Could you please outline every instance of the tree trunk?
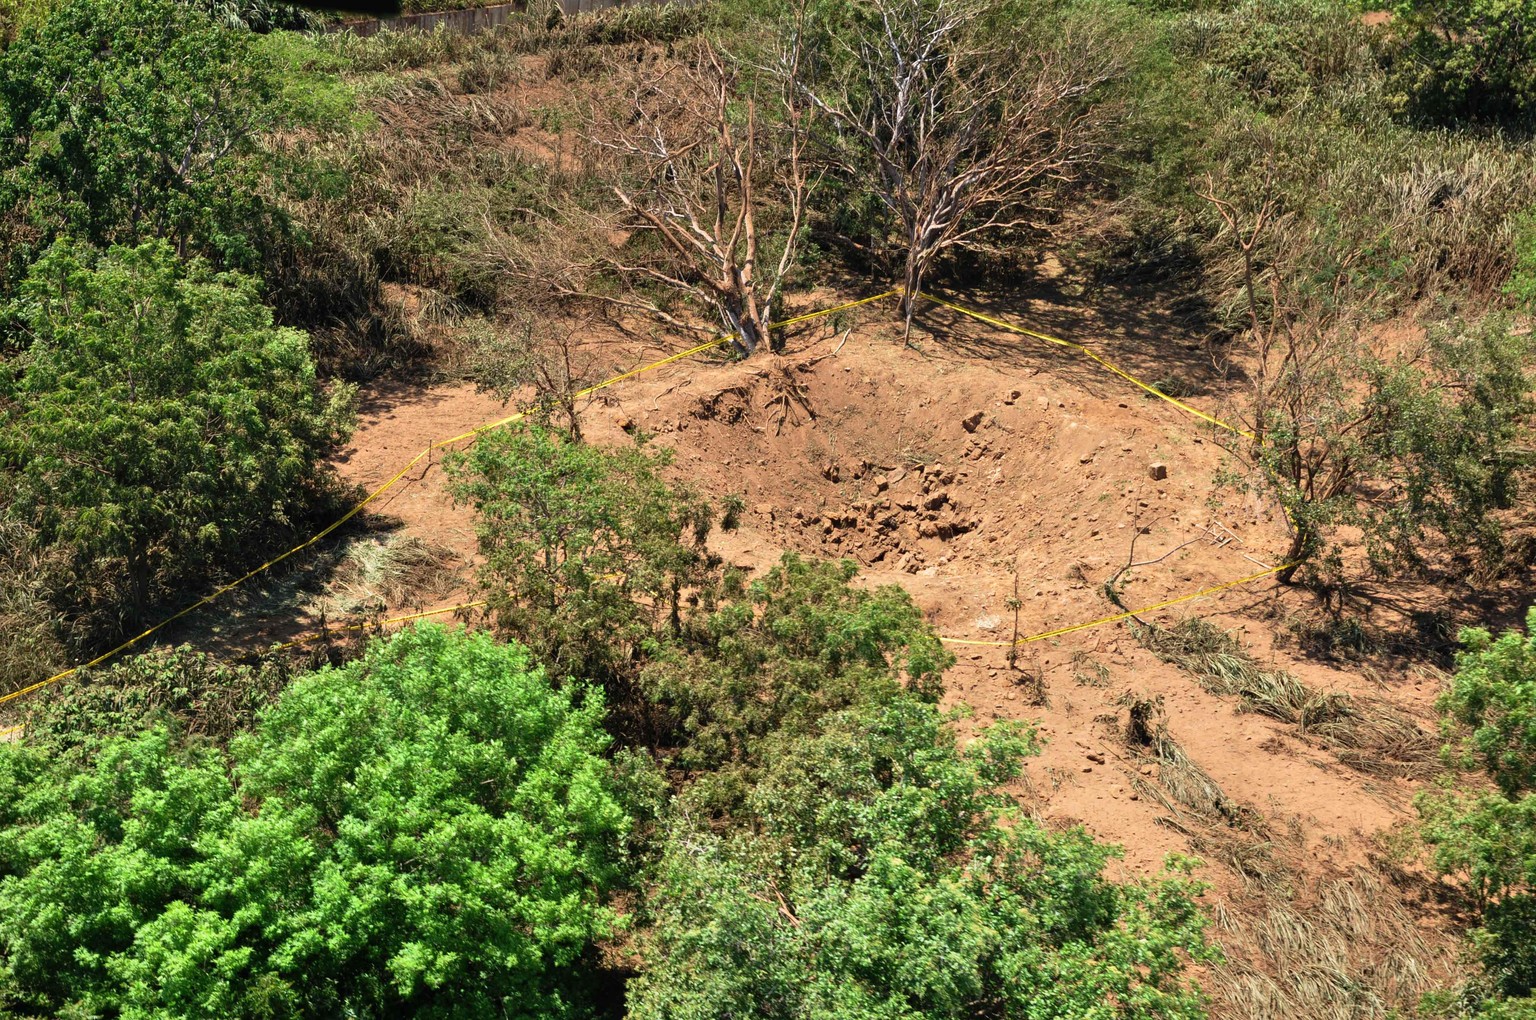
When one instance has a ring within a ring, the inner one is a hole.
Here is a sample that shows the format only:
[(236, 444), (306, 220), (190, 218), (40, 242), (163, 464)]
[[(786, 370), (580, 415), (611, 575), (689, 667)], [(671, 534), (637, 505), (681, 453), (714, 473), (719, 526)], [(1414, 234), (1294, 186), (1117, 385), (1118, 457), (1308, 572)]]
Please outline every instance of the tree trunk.
[(917, 303), (920, 299), (923, 276), (927, 260), (914, 248), (910, 249), (906, 262), (900, 302), (900, 309), (904, 323), (903, 341), (905, 345), (910, 345), (912, 327)]
[(1290, 547), (1285, 557), (1287, 566), (1276, 575), (1279, 582), (1288, 585), (1293, 584), (1296, 572), (1313, 554), (1314, 537), (1309, 527), (1293, 525), (1294, 530)]

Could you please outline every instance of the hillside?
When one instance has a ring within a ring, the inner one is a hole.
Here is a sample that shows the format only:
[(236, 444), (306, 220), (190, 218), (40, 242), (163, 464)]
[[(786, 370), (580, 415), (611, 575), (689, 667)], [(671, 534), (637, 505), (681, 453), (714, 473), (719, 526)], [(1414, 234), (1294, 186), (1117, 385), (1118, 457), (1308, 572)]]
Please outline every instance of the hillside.
[(1536, 54), (1495, 45), (1513, 15), (1405, 7), (1389, 18), (1330, 3), (1168, 5), (869, 0), (848, 8), (746, 0), (515, 17), (486, 32), (301, 35), (167, 0), (129, 11), (76, 0), (7, 19), (0, 82), (7, 120), (0, 526), (0, 802), (0, 1015), (701, 1017), (1520, 1018), (1531, 1006), (1532, 742), (1533, 424), (1536, 173), (1529, 132)]

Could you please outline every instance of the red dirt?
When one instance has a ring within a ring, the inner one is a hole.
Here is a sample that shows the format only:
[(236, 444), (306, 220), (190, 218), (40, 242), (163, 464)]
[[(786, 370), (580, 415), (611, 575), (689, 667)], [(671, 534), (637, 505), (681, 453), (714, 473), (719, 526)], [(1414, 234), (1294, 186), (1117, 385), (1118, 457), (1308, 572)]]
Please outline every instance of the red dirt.
[[(792, 356), (728, 364), (693, 361), (668, 367), (608, 391), (613, 402), (588, 408), (586, 431), (595, 442), (627, 442), (622, 426), (638, 426), (677, 452), (676, 474), (716, 496), (742, 493), (749, 509), (738, 531), (715, 536), (716, 549), (736, 566), (763, 571), (786, 549), (859, 561), (867, 584), (900, 583), (945, 636), (995, 642), (1012, 637), (1011, 595), (1017, 566), (1020, 633), (1026, 635), (1114, 613), (1101, 584), (1129, 559), (1134, 535), (1136, 560), (1168, 559), (1130, 571), (1123, 598), (1132, 608), (1232, 580), (1276, 563), (1286, 541), (1277, 509), (1212, 485), (1228, 457), (1208, 426), (1108, 375), (1088, 371), (1068, 353), (1025, 339), (973, 330), (906, 350), (885, 325), (859, 327), (843, 345), (817, 326)], [(1046, 745), (1029, 770), (1040, 813), (1057, 822), (1076, 821), (1127, 849), (1125, 865), (1133, 874), (1155, 873), (1166, 853), (1191, 850), (1184, 836), (1156, 822), (1165, 810), (1131, 790), (1132, 758), (1118, 733), (1123, 693), (1162, 698), (1170, 733), (1234, 800), (1302, 833), (1298, 847), (1329, 872), (1363, 861), (1376, 834), (1410, 818), (1410, 784), (1356, 774), (1286, 724), (1237, 710), (1236, 701), (1207, 694), (1191, 677), (1141, 647), (1122, 622), (1027, 645), (1012, 670), (1001, 647), (953, 645), (960, 662), (948, 676), (949, 702), (972, 706), (975, 726), (999, 718), (1037, 720)], [(338, 463), (345, 477), (372, 488), (430, 442), (506, 414), (501, 403), (460, 384), (370, 393), (356, 438)], [(1276, 626), (1307, 610), (1303, 597), (1267, 579), (1156, 614), (1164, 623), (1191, 614), (1214, 619), (1315, 688), (1375, 692), (1363, 679), (1273, 648)], [(474, 537), (469, 511), (452, 507), (436, 469), (381, 499), (378, 508), (411, 534), (471, 557)], [(1421, 714), (1435, 692), (1423, 677), (1394, 682), (1393, 700)], [(1076, 683), (1072, 653), (1090, 654), (1110, 670), (1106, 687)], [(1044, 680), (1045, 705), (1036, 705), (1026, 673)], [(962, 351), (982, 341), (999, 345), (985, 359)], [(1153, 463), (1166, 466), (1166, 479), (1152, 479)], [(1219, 887), (1235, 881), (1211, 867)]]

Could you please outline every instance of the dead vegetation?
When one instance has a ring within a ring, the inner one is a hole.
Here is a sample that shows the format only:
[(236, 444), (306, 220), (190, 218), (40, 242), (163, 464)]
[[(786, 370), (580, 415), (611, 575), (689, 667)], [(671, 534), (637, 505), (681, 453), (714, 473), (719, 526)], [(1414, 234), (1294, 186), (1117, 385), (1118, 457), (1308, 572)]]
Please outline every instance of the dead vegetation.
[(1219, 696), (1239, 698), (1242, 708), (1296, 726), (1299, 733), (1312, 738), (1333, 751), (1341, 762), (1363, 773), (1383, 777), (1424, 778), (1437, 773), (1439, 742), (1411, 716), (1381, 699), (1356, 697), (1345, 693), (1314, 691), (1288, 672), (1261, 666), (1232, 635), (1199, 618), (1188, 618), (1171, 627), (1140, 624), (1134, 629), (1141, 642), (1162, 659), (1192, 674), (1206, 691)]
[(1345, 877), (1319, 881), (1297, 896), (1273, 900), (1256, 910), (1218, 901), (1212, 909), (1216, 940), (1227, 958), (1212, 974), (1212, 1015), (1227, 1020), (1380, 1020), (1414, 1010), (1424, 992), (1451, 984), (1456, 976), (1454, 947), (1446, 936), (1419, 925), (1398, 890), (1369, 869), (1353, 868)]
[(325, 592), (311, 607), (311, 612), (330, 624), (362, 616), (377, 615), (392, 607), (428, 608), (465, 587), (464, 563), (451, 551), (430, 544), (414, 536), (389, 535), (384, 537), (365, 537), (350, 545), (331, 577)]

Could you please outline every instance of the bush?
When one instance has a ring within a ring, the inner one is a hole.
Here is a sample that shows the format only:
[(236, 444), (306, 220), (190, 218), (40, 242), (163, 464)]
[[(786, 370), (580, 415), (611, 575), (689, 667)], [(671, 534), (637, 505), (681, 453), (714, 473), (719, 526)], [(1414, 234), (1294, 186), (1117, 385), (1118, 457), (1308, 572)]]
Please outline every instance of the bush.
[(200, 1016), (511, 1016), (543, 1019), (575, 1013), (585, 993), (576, 965), (593, 940), (611, 930), (615, 919), (601, 901), (615, 874), (613, 854), (629, 822), (612, 791), (600, 694), (574, 684), (557, 691), (521, 648), (425, 625), (374, 645), (360, 662), (301, 678), (226, 757), (208, 746), (180, 747), (164, 729), (108, 741), (83, 773), (27, 745), (0, 745), (0, 990), (12, 1008), (51, 1015)]
[(1461, 635), (1466, 649), (1458, 655), (1456, 676), (1441, 701), (1448, 741), (1443, 755), (1448, 764), (1463, 772), (1481, 772), (1495, 784), (1495, 793), (1473, 782), (1419, 798), (1426, 840), (1434, 847), (1434, 864), (1441, 873), (1462, 877), (1485, 911), (1477, 938), (1490, 977), (1500, 992), (1512, 996), (1528, 996), (1536, 986), (1536, 878), (1536, 608), (1527, 616), (1527, 633), (1509, 632), (1495, 639), (1487, 630), (1467, 629)]
[(1411, 114), (1429, 121), (1445, 123), (1501, 124), (1527, 132), (1536, 126), (1536, 41), (1529, 29), (1536, 17), (1536, 5), (1529, 0), (1434, 0), (1400, 0), (1395, 5), (1397, 44), (1393, 66), (1395, 82)]
[[(349, 432), (351, 389), (341, 387), (326, 395), (317, 384), (304, 333), (273, 327), (270, 311), (258, 301), (255, 281), (235, 274), (213, 274), (200, 262), (182, 263), (162, 240), (98, 255), (69, 242), (59, 242), (31, 269), (12, 312), (27, 329), (32, 343), (0, 379), (0, 464), (14, 498), (5, 513), (32, 529), (41, 547), (65, 546), (73, 556), (76, 599), (104, 621), (117, 611), (136, 622), (153, 600), (221, 565), (238, 566), (251, 549), (305, 517), (331, 484), (322, 457)], [(122, 583), (116, 597), (102, 594)]]
[(855, 564), (814, 562), (787, 553), (778, 565), (740, 597), (721, 592), (719, 610), (691, 617), (681, 640), (658, 654), (642, 668), (642, 685), (648, 697), (665, 709), (677, 731), (675, 762), (695, 775), (688, 797), (712, 811), (731, 811), (762, 769), (765, 742), (819, 733), (822, 718), (855, 705), (884, 703), (904, 692), (931, 703), (942, 694), (942, 671), (954, 662), (907, 593), (895, 584), (868, 590), (854, 587)]
[(468, 454), (450, 456), (447, 466), (455, 499), (475, 507), (480, 550), (486, 560), (479, 574), (498, 628), (528, 645), (552, 669), (618, 684), (626, 682), (643, 647), (681, 627), (684, 598), (708, 579), (712, 564), (702, 545), (711, 523), (709, 506), (689, 489), (665, 482), (658, 471), (668, 462), (666, 453), (652, 454), (639, 446), (610, 450), (580, 444), (535, 423), (485, 434)]
[(137, 244), (154, 237), (170, 238), (181, 252), (198, 252), (230, 268), (256, 269), (273, 216), (262, 197), (263, 135), (300, 120), (293, 103), (308, 102), (306, 90), (289, 88), (283, 69), (258, 54), (250, 34), (219, 27), (210, 18), (175, 0), (67, 0), (36, 29), (30, 29), (0, 55), (0, 222), (7, 228), (9, 265), (5, 282), (14, 283), (27, 262), (61, 233), (98, 245)]
[(294, 671), (284, 660), (270, 659), (251, 665), (224, 662), (185, 646), (126, 658), (103, 667), (86, 670), (29, 697), (19, 705), (27, 743), (53, 757), (81, 762), (90, 761), (105, 741), (163, 727), (177, 743), (204, 741), (224, 744), (253, 725), (259, 711), (271, 704), (292, 680)]
[(629, 1015), (637, 1020), (728, 1017), (875, 1017), (1190, 1018), (1202, 1016), (1200, 995), (1181, 978), (1186, 954), (1208, 959), (1192, 885), (1180, 879), (1117, 887), (1101, 875), (1114, 850), (1096, 844), (1081, 830), (1055, 834), (1009, 810), (998, 787), (1016, 776), (1031, 735), (1005, 728), (961, 751), (936, 708), (905, 696), (884, 704), (835, 713), (819, 736), (781, 741), (734, 832), (704, 831), (681, 816), (670, 823), (654, 901), (655, 927), (643, 949), (650, 968), (630, 986)]

